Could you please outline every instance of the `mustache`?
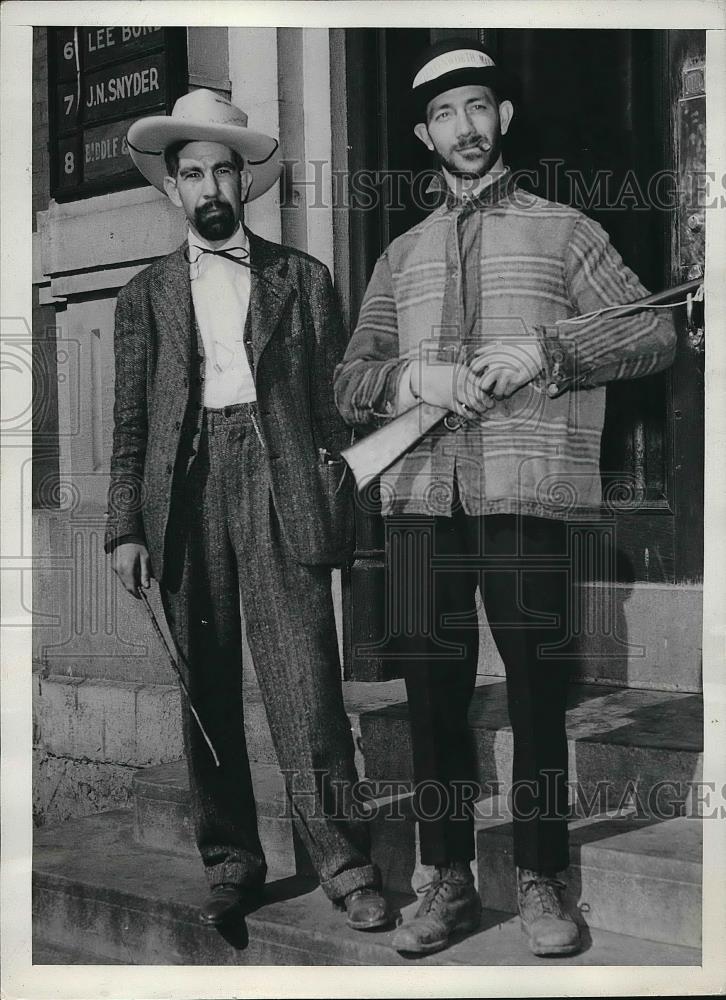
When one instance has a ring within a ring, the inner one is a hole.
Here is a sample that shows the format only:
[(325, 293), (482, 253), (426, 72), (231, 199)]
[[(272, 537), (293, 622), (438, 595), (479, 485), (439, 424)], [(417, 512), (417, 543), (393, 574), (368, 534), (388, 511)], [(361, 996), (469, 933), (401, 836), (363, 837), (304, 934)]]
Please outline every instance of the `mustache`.
[(221, 212), (228, 213), (232, 211), (231, 206), (225, 202), (215, 200), (206, 203), (198, 208), (198, 214), (201, 216), (215, 212)]
[(478, 148), (485, 152), (492, 150), (492, 143), (485, 137), (481, 136), (474, 139), (470, 139), (460, 142), (454, 147), (454, 151), (464, 151), (470, 149)]

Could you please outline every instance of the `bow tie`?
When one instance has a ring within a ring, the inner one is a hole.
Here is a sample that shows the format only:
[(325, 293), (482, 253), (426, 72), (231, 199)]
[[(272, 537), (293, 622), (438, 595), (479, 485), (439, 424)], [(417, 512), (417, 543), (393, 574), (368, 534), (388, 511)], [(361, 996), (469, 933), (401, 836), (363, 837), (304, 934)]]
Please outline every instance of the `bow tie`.
[(192, 280), (199, 276), (200, 270), (200, 262), (203, 255), (217, 256), (249, 268), (254, 269), (248, 260), (249, 256), (248, 250), (241, 246), (236, 246), (225, 249), (215, 250), (206, 248), (194, 247), (193, 249), (197, 251), (197, 256), (191, 259), (189, 247), (185, 248), (185, 257), (190, 266), (190, 277)]

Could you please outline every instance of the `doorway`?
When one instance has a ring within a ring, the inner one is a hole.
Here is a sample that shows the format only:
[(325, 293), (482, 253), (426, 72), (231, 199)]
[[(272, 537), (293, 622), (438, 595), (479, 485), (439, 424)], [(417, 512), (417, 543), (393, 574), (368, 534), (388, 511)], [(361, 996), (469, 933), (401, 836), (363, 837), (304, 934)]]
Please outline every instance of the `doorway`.
[[(420, 221), (434, 207), (425, 192), (433, 165), (424, 146), (414, 137), (407, 102), (414, 59), (425, 45), (446, 36), (467, 34), (483, 42), (495, 59), (515, 76), (515, 116), (505, 143), (505, 159), (524, 187), (543, 197), (575, 206), (606, 228), (616, 249), (649, 289), (658, 290), (698, 275), (699, 261), (684, 258), (677, 238), (684, 194), (679, 189), (679, 167), (688, 70), (706, 55), (704, 32), (669, 31), (524, 29), (348, 29), (345, 33), (348, 176), (366, 171), (376, 178), (378, 196), (373, 207), (350, 203), (347, 269), (347, 295), (352, 329), (374, 262), (390, 241)], [(617, 579), (623, 582), (675, 583), (702, 579), (703, 352), (692, 348), (680, 309), (675, 315), (680, 337), (676, 363), (667, 373), (609, 385), (601, 457), (602, 486), (609, 496), (623, 498), (612, 512), (617, 528)], [(382, 633), (383, 525), (377, 514), (357, 512), (357, 559), (344, 579), (346, 675), (360, 680), (387, 677), (380, 661), (354, 656), (356, 645), (372, 643)]]

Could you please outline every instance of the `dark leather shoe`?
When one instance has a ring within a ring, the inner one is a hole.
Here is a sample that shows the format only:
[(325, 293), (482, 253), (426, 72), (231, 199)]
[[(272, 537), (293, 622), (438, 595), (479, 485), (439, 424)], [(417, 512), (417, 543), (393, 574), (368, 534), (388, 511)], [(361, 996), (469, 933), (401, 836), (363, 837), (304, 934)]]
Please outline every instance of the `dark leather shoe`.
[(202, 923), (209, 926), (218, 926), (240, 915), (243, 889), (235, 884), (222, 883), (212, 887), (208, 898), (200, 908), (199, 918)]
[(347, 924), (351, 927), (358, 930), (367, 930), (381, 927), (391, 922), (392, 916), (389, 910), (385, 899), (379, 891), (369, 888), (361, 888), (349, 893), (343, 900), (347, 916)]
[(475, 931), (480, 923), (482, 908), (468, 862), (455, 862), (445, 866), (437, 866), (433, 881), (428, 885), (426, 893), (413, 919), (399, 927), (392, 940), (393, 947), (400, 952), (411, 954), (429, 954), (446, 948), (454, 937)]

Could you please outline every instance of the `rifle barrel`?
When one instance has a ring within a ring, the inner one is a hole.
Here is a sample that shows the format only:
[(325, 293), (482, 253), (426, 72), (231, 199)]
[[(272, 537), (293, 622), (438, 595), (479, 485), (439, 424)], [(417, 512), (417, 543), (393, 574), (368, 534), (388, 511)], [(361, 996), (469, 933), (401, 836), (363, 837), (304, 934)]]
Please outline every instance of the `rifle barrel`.
[(696, 278), (672, 287), (652, 294), (631, 303), (624, 303), (620, 308), (620, 315), (624, 312), (661, 304), (666, 304), (670, 299), (685, 295), (697, 290), (704, 282), (704, 278)]

